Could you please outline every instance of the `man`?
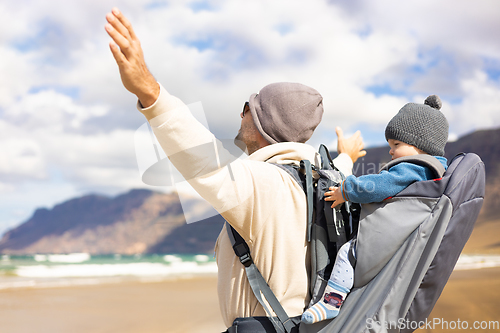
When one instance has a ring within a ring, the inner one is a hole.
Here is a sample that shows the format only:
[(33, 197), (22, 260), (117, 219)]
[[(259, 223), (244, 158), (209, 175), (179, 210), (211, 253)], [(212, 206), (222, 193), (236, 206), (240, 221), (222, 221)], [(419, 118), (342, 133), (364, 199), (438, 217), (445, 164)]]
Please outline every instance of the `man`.
[[(303, 158), (318, 163), (315, 149), (305, 144), (320, 121), (323, 112), (322, 97), (312, 88), (296, 83), (277, 83), (266, 86), (257, 94), (252, 95), (241, 113), (241, 126), (236, 139), (244, 144), (249, 155), (248, 159), (232, 161), (229, 165), (226, 152), (221, 148), (215, 152), (217, 163), (213, 163), (213, 153), (206, 149), (201, 153), (196, 147), (209, 147), (211, 142), (217, 147), (217, 142), (211, 133), (192, 117), (189, 111), (181, 101), (167, 92), (154, 78), (147, 68), (139, 41), (129, 21), (115, 8), (107, 16), (106, 30), (114, 42), (109, 45), (119, 68), (124, 87), (138, 97), (138, 108), (146, 117), (163, 149), (172, 162), (200, 195), (206, 199), (245, 240), (250, 248), (255, 264), (290, 317), (300, 316), (308, 302), (308, 243), (306, 239), (307, 208), (304, 191), (287, 172), (273, 164), (299, 163)], [(219, 302), (224, 323), (230, 328), (236, 318), (265, 317), (266, 313), (255, 297), (249, 285), (244, 268), (234, 253), (226, 229), (222, 229), (216, 244)], [(344, 139), (341, 130), (337, 129), (339, 155), (334, 162), (346, 175), (351, 174), (352, 163), (365, 154), (359, 132), (349, 139)]]

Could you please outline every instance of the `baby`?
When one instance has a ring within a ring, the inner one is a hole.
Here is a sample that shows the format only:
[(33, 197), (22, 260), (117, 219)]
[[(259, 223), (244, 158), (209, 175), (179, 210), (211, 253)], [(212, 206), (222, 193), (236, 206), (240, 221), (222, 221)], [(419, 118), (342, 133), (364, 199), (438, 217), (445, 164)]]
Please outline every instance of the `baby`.
[[(440, 110), (442, 103), (438, 96), (432, 95), (425, 100), (424, 104), (408, 103), (391, 119), (386, 128), (385, 135), (390, 147), (390, 154), (393, 160), (403, 157), (421, 154), (431, 155), (438, 159), (446, 170), (448, 162), (444, 156), (444, 150), (448, 137), (448, 122)], [(433, 179), (433, 172), (427, 167), (407, 162), (401, 162), (377, 174), (366, 175), (358, 177), (348, 176), (338, 188), (332, 186), (329, 192), (325, 193), (325, 201), (332, 201), (332, 208), (346, 201), (354, 202), (363, 204), (382, 201), (397, 194), (414, 182)], [(354, 270), (349, 261), (348, 256), (349, 250), (356, 257), (356, 250), (355, 245), (351, 247), (351, 240), (340, 248), (329, 280), (321, 300), (302, 314), (302, 321), (309, 324), (336, 317), (346, 297), (353, 285)]]

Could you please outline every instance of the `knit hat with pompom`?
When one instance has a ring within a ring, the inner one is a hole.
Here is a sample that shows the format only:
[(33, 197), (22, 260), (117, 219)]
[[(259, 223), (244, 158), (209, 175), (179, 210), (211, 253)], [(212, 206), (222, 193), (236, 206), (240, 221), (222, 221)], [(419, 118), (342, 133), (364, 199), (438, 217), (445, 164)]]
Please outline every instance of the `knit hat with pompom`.
[(444, 149), (448, 139), (448, 132), (449, 126), (447, 120), (440, 110), (442, 105), (440, 98), (436, 95), (432, 95), (426, 98), (424, 104), (409, 103), (402, 107), (398, 113), (391, 120), (388, 124), (385, 131), (386, 140), (393, 139), (412, 145), (433, 156), (444, 156)]

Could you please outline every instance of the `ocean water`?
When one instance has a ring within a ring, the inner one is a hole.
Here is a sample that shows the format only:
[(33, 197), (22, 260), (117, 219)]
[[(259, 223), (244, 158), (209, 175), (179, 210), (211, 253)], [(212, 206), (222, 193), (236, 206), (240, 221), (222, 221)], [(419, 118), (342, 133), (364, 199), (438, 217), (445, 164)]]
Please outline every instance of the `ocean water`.
[[(216, 276), (217, 268), (214, 258), (206, 255), (160, 255), (156, 254), (148, 255), (90, 255), (86, 253), (75, 253), (63, 255), (50, 254), (23, 256), (0, 255), (0, 290), (22, 288), (43, 288), (114, 283), (130, 281), (152, 282), (206, 275)], [(454, 270), (461, 270), (476, 269), (500, 266), (500, 255), (461, 255)]]
[(124, 255), (100, 255), (92, 256), (86, 253), (75, 253), (63, 255), (50, 255), (42, 254), (27, 256), (0, 255), (0, 290), (20, 288), (44, 288), (51, 287), (113, 283), (135, 280), (146, 282), (151, 281), (159, 281), (203, 275), (217, 275), (217, 267), (214, 259), (206, 255), (134, 255), (130, 256)]
[(465, 270), (487, 268), (496, 267), (500, 266), (500, 255), (461, 255), (455, 267), (455, 270)]

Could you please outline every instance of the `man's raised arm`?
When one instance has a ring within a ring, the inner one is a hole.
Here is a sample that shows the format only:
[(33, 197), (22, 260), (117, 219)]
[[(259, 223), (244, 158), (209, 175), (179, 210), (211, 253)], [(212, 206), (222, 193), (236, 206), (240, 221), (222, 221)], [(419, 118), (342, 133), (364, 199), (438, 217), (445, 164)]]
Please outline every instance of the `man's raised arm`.
[[(112, 12), (105, 15), (108, 22), (104, 28), (113, 40), (110, 44), (111, 51), (118, 65), (123, 85), (129, 91), (137, 96), (141, 105), (139, 109), (148, 120), (162, 148), (172, 163), (197, 192), (221, 213), (236, 207), (253, 193), (253, 187), (244, 180), (253, 178), (247, 175), (250, 171), (248, 167), (239, 162), (214, 136), (211, 132), (195, 119), (188, 107), (177, 98), (169, 94), (156, 80), (147, 68), (140, 43), (128, 19), (117, 9), (113, 8)], [(231, 173), (227, 165), (232, 161)]]
[[(107, 32), (114, 42), (110, 42), (110, 48), (119, 68), (120, 74), (124, 87), (129, 91), (137, 96), (142, 106), (146, 108), (152, 105), (157, 100), (160, 93), (160, 87), (156, 80), (147, 68), (140, 42), (135, 34), (131, 24), (128, 20), (117, 8), (113, 8), (111, 12), (106, 15), (108, 23), (104, 26)], [(145, 115), (150, 119), (157, 115)]]

